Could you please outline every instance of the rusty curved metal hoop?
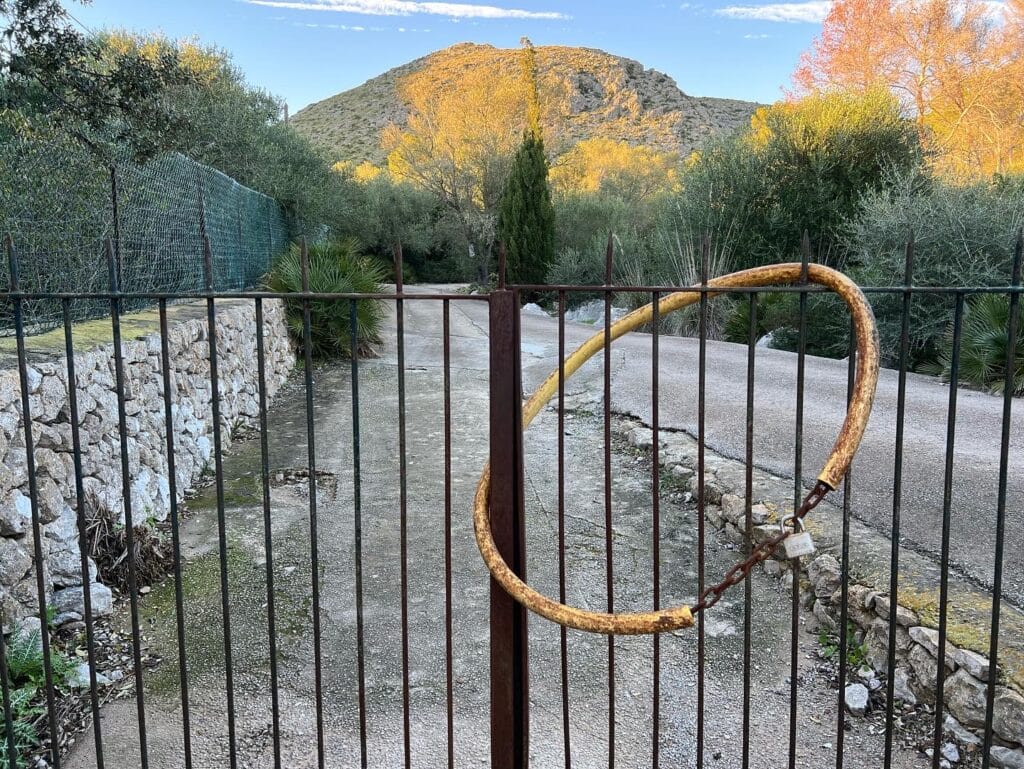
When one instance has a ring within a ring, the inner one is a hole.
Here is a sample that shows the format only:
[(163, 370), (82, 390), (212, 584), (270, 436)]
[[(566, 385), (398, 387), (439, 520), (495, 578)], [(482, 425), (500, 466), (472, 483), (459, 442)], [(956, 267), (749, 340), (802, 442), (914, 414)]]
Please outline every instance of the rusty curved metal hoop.
[[(649, 612), (625, 613), (606, 613), (587, 611), (560, 603), (539, 593), (524, 582), (514, 573), (499, 553), (491, 532), (489, 511), (490, 463), (484, 467), (476, 492), (474, 506), (474, 529), (479, 550), (493, 577), (513, 598), (528, 609), (561, 625), (597, 633), (631, 635), (664, 632), (691, 626), (694, 616), (689, 606), (682, 606)], [(852, 398), (839, 435), (817, 480), (830, 490), (835, 489), (847, 471), (865, 430), (872, 406), (878, 377), (879, 361), (878, 337), (872, 310), (864, 295), (853, 281), (838, 271), (811, 263), (807, 266), (806, 280), (832, 290), (845, 301), (853, 317), (857, 349), (857, 364)], [(784, 263), (745, 270), (710, 280), (707, 286), (712, 289), (798, 284), (804, 277), (804, 264)], [(527, 427), (558, 389), (559, 372), (556, 368), (523, 406), (523, 429)], [(567, 358), (564, 365), (564, 376), (567, 380), (592, 356), (603, 349), (605, 332), (598, 332)], [(653, 321), (653, 306), (648, 304), (611, 325), (610, 334), (613, 340)], [(689, 291), (670, 294), (659, 300), (659, 317), (698, 302), (701, 293)], [(821, 499), (812, 491), (805, 502), (805, 510)], [(710, 291), (709, 298), (719, 294)]]

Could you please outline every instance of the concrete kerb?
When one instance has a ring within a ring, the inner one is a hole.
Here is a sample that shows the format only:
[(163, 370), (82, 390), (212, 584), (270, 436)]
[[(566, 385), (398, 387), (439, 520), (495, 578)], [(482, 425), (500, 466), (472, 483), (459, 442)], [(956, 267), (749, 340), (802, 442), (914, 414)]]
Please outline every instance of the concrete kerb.
[[(967, 734), (978, 734), (984, 729), (991, 597), (984, 589), (951, 572), (947, 610), (945, 707)], [(896, 697), (911, 703), (934, 704), (939, 605), (939, 563), (914, 551), (900, 549), (895, 686)], [(887, 673), (890, 557), (891, 541), (855, 519), (850, 521), (850, 572), (848, 614), (857, 642), (865, 645), (867, 661), (876, 673)], [(841, 597), (840, 554), (843, 512), (835, 504), (842, 496), (836, 493), (805, 520), (816, 544), (816, 554), (804, 558), (802, 586), (805, 605), (827, 632), (837, 631)], [(1004, 601), (1001, 605), (999, 676), (993, 720), (995, 744), (1013, 760), (1024, 760), (1024, 612)], [(745, 465), (707, 449), (705, 466), (706, 519), (735, 543), (745, 540)], [(793, 510), (793, 481), (754, 468), (752, 488), (753, 541), (776, 532), (780, 518)], [(663, 476), (678, 485), (683, 494), (696, 495), (697, 440), (685, 432), (660, 430), (659, 461), (666, 471)], [(617, 417), (613, 430), (638, 451), (651, 455), (654, 449), (651, 428), (631, 415)], [(790, 581), (794, 578), (787, 562), (780, 557), (764, 562), (763, 569), (770, 576)]]

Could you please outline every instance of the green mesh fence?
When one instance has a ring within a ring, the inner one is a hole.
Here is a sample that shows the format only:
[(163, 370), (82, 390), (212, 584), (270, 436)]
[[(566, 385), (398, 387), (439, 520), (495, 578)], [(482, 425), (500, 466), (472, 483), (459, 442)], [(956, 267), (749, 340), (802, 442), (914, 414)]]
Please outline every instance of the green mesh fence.
[[(27, 292), (88, 292), (109, 290), (109, 274), (104, 249), (105, 239), (112, 240), (123, 292), (190, 292), (204, 289), (202, 223), (212, 245), (214, 290), (227, 292), (256, 286), (275, 256), (287, 246), (290, 234), (285, 214), (274, 199), (243, 186), (221, 173), (178, 154), (161, 155), (141, 165), (119, 157), (110, 167), (71, 144), (33, 139), (17, 139), (0, 143), (0, 234), (10, 234), (17, 253), (21, 288)], [(40, 299), (23, 302), (26, 333), (41, 333), (63, 324), (61, 301)], [(74, 299), (71, 310), (76, 321), (109, 314), (109, 301)], [(0, 303), (0, 336), (13, 334), (13, 316), (10, 302)], [(0, 263), (0, 287), (11, 285), (6, 254)], [(152, 302), (137, 299), (124, 301), (126, 311), (142, 309)]]

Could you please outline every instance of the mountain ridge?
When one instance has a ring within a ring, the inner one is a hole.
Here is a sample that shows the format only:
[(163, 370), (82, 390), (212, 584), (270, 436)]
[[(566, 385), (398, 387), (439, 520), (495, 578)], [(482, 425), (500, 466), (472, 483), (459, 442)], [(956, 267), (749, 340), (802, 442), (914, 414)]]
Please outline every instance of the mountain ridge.
[[(558, 126), (562, 153), (582, 139), (604, 138), (686, 156), (711, 136), (728, 132), (744, 124), (759, 104), (739, 100), (690, 96), (682, 91), (673, 78), (638, 62), (593, 48), (561, 46), (539, 46), (535, 49), (539, 77), (558, 86)], [(428, 70), (436, 88), (458, 88), (460, 73), (471, 67), (491, 67), (497, 72), (508, 74), (519, 70), (521, 49), (507, 49), (467, 42), (442, 49), (387, 71), (356, 87), (309, 105), (292, 116), (293, 126), (333, 160), (359, 163), (365, 160), (380, 166), (387, 158), (381, 146), (381, 134), (391, 122), (403, 127), (409, 110), (400, 92), (403, 77)]]

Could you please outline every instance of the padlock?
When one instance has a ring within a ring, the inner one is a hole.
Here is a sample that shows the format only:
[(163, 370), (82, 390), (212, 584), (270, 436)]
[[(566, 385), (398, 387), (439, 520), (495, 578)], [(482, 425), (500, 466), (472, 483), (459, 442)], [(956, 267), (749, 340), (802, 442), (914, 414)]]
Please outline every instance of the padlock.
[(809, 532), (805, 530), (801, 519), (791, 516), (784, 518), (781, 524), (784, 529), (786, 521), (792, 519), (794, 522), (794, 531), (783, 540), (784, 553), (787, 559), (793, 559), (808, 555), (812, 555), (815, 551), (815, 547), (813, 541)]

